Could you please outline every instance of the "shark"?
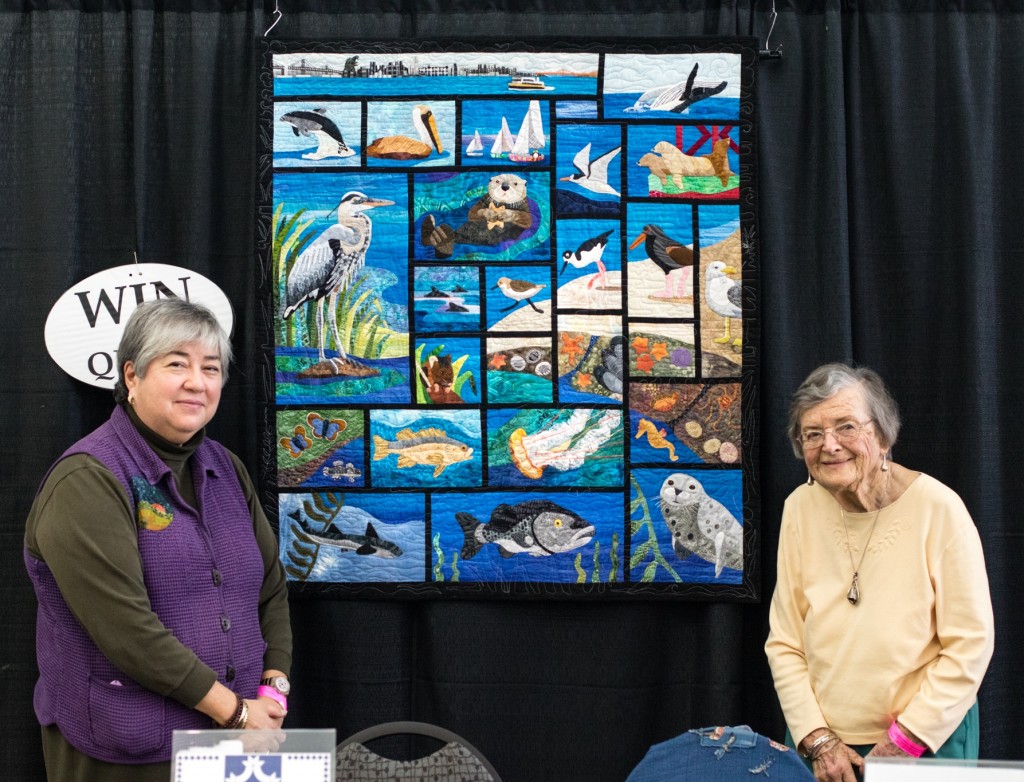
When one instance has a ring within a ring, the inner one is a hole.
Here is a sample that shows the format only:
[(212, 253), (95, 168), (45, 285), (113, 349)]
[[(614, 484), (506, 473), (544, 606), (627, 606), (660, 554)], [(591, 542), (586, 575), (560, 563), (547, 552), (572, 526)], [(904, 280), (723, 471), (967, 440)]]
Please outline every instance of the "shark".
[(332, 525), (321, 531), (314, 531), (304, 520), (300, 511), (296, 510), (288, 515), (298, 523), (300, 530), (295, 533), (298, 538), (347, 551), (354, 551), (357, 555), (374, 556), (386, 559), (394, 559), (402, 555), (402, 549), (396, 544), (381, 538), (371, 523), (367, 523), (365, 534), (351, 534), (338, 531)]

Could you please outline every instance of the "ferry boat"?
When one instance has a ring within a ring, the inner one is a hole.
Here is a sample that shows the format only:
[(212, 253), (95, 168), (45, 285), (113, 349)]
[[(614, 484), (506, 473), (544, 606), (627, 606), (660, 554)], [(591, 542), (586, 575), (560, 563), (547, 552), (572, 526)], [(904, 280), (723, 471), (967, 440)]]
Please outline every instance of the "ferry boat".
[(554, 87), (548, 86), (539, 77), (533, 76), (524, 76), (515, 77), (509, 81), (507, 86), (509, 90), (528, 91), (549, 91), (554, 89)]

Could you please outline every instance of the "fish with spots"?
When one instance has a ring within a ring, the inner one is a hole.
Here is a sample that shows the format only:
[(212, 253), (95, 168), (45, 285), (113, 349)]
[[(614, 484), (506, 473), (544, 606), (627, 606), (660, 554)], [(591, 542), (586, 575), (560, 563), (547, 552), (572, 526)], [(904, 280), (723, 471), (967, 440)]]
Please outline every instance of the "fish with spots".
[(537, 557), (572, 551), (589, 543), (594, 537), (595, 527), (574, 512), (547, 500), (528, 500), (514, 505), (500, 504), (492, 512), (488, 523), (482, 523), (470, 513), (459, 512), (454, 515), (464, 534), (463, 559), (471, 559), (487, 544), (497, 544), (501, 556), (507, 558), (523, 553)]

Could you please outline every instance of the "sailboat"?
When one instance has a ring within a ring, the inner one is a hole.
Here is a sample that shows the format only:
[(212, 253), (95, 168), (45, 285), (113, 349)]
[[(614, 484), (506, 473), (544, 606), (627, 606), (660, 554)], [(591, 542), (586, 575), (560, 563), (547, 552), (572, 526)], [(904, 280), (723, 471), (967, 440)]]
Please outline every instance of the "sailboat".
[(515, 141), (508, 126), (506, 118), (503, 115), (502, 120), (501, 129), (495, 139), (490, 151), (491, 158), (507, 158), (514, 145)]
[(474, 135), (467, 147), (466, 152), (466, 156), (482, 156), (483, 152), (483, 144), (478, 130), (475, 130)]
[(531, 100), (526, 114), (524, 118), (512, 150), (509, 154), (509, 159), (515, 162), (540, 162), (544, 160), (544, 156), (540, 151), (546, 143), (539, 101)]

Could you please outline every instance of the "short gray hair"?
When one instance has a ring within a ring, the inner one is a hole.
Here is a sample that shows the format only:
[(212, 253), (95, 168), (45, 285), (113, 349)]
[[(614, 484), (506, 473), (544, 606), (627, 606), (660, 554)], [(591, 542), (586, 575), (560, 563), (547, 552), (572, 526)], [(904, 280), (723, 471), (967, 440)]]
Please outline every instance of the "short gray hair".
[(794, 452), (798, 458), (804, 458), (800, 437), (800, 421), (805, 412), (812, 407), (830, 398), (842, 390), (859, 385), (863, 390), (868, 410), (884, 447), (889, 451), (896, 442), (901, 424), (898, 406), (878, 373), (866, 367), (854, 367), (841, 363), (828, 363), (813, 370), (793, 394), (789, 411), (788, 433)]
[(138, 376), (143, 378), (152, 361), (188, 343), (194, 342), (216, 350), (220, 358), (222, 386), (226, 381), (232, 354), (230, 340), (214, 314), (207, 307), (176, 297), (169, 297), (139, 304), (128, 320), (118, 348), (119, 377), (114, 389), (114, 398), (119, 403), (127, 400), (128, 392), (124, 377), (124, 365), (131, 361)]

